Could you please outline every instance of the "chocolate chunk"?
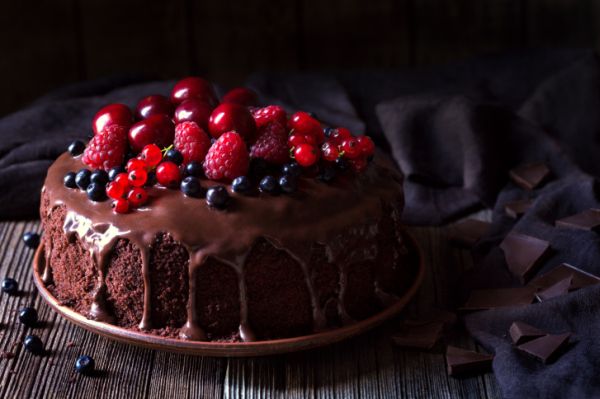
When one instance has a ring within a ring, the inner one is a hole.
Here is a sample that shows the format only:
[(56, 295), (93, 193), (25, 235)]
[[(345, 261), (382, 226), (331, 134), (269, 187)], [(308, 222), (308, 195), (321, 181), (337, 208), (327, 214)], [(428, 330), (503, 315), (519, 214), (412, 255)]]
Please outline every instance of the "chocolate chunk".
[(530, 209), (533, 203), (533, 199), (523, 199), (525, 200), (520, 200), (509, 202), (504, 205), (505, 214), (512, 218), (517, 219), (519, 218)]
[(507, 265), (512, 274), (519, 278), (522, 283), (525, 283), (537, 270), (542, 263), (544, 259), (550, 252), (550, 244), (546, 241), (534, 237), (519, 233), (511, 232), (505, 238), (500, 246), (504, 252)]
[(571, 216), (556, 220), (555, 225), (558, 227), (584, 230), (593, 231), (597, 232), (600, 231), (600, 210), (596, 209), (589, 209), (579, 213)]
[(521, 345), (517, 346), (517, 349), (538, 359), (545, 364), (553, 361), (563, 347), (568, 343), (571, 333), (562, 333), (564, 334), (551, 335), (547, 335), (530, 341)]
[(530, 325), (520, 321), (514, 321), (509, 329), (509, 333), (511, 337), (513, 344), (520, 345), (524, 343), (543, 336), (547, 335), (547, 333), (536, 328)]
[(568, 264), (563, 263), (544, 274), (532, 280), (528, 285), (540, 290), (544, 290), (571, 276), (572, 278), (571, 284), (568, 290), (573, 291), (588, 286), (600, 283), (600, 278)]
[(509, 175), (514, 182), (521, 187), (527, 190), (532, 190), (538, 187), (548, 179), (550, 175), (550, 169), (543, 163), (532, 163), (530, 164), (526, 164), (510, 170)]
[(449, 229), (449, 240), (454, 243), (462, 246), (471, 247), (477, 243), (487, 232), (491, 224), (489, 222), (473, 219), (467, 219), (452, 225)]
[(392, 336), (392, 341), (398, 346), (425, 349), (431, 349), (438, 341), (441, 337), (444, 326), (444, 323), (440, 321), (436, 321), (417, 325), (405, 325), (400, 332)]
[(515, 288), (492, 289), (484, 290), (473, 290), (468, 300), (460, 310), (467, 311), (482, 310), (508, 306), (512, 306), (527, 305), (532, 303), (535, 295), (535, 288), (531, 287), (519, 287)]
[(448, 374), (452, 376), (468, 373), (475, 373), (486, 372), (490, 370), (494, 356), (489, 354), (485, 354), (448, 345), (446, 353), (447, 366)]
[(571, 286), (573, 277), (571, 276), (559, 281), (553, 285), (543, 290), (536, 293), (536, 296), (540, 302), (548, 300), (552, 298), (567, 294)]

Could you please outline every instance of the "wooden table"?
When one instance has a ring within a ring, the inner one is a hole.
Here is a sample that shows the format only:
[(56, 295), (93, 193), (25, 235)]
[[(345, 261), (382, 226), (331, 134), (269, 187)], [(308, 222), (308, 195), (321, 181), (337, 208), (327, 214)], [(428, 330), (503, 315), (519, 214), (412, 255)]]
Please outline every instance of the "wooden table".
[[(31, 276), (31, 263), (34, 251), (24, 246), (20, 237), (25, 231), (39, 231), (39, 222), (0, 222), (0, 278), (14, 277), (25, 291), (18, 297), (1, 294), (0, 299), (0, 350), (16, 354), (12, 359), (0, 359), (0, 398), (155, 398), (273, 398), (398, 398), (402, 397), (463, 398), (500, 398), (500, 392), (493, 374), (457, 379), (447, 376), (442, 344), (428, 352), (398, 348), (391, 345), (390, 336), (396, 328), (397, 320), (355, 339), (329, 347), (306, 352), (265, 358), (233, 359), (193, 357), (143, 349), (109, 341), (70, 324), (53, 312), (41, 299), (34, 287)], [(424, 285), (405, 312), (413, 316), (436, 304), (448, 304), (452, 297), (452, 288), (458, 280), (458, 271), (471, 267), (472, 261), (469, 252), (448, 246), (444, 228), (409, 228), (426, 253), (428, 269)], [(28, 305), (36, 307), (45, 326), (33, 330), (43, 341), (51, 353), (44, 357), (35, 356), (23, 350), (21, 343), (28, 330), (17, 322), (17, 310)], [(93, 357), (100, 372), (94, 377), (79, 376), (74, 370), (75, 359), (83, 353)], [(458, 331), (445, 342), (471, 349), (477, 347), (464, 331)]]

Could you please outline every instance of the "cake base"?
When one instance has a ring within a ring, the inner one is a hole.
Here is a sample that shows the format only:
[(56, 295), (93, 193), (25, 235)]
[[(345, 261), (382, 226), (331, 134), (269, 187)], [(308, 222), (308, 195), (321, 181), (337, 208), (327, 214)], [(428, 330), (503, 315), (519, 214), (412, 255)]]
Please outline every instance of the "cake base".
[(263, 356), (300, 351), (329, 345), (363, 333), (373, 328), (398, 314), (416, 293), (423, 280), (425, 272), (424, 258), (421, 249), (412, 236), (404, 231), (410, 250), (417, 254), (417, 259), (414, 265), (406, 265), (402, 267), (412, 267), (416, 269), (415, 278), (410, 287), (398, 301), (381, 312), (354, 324), (319, 333), (290, 338), (249, 342), (227, 342), (191, 341), (148, 334), (89, 319), (66, 306), (62, 306), (46, 287), (42, 280), (45, 258), (42, 253), (43, 247), (38, 247), (33, 262), (33, 274), (34, 282), (42, 297), (52, 308), (69, 321), (87, 330), (113, 340), (143, 347), (200, 356), (233, 357)]

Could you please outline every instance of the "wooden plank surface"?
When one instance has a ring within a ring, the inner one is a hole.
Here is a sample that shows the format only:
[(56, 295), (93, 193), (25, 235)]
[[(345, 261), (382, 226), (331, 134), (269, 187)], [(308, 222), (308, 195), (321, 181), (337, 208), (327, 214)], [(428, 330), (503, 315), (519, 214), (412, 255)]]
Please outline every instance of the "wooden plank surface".
[[(110, 341), (73, 326), (58, 316), (41, 300), (32, 283), (30, 270), (33, 252), (21, 243), (23, 232), (39, 230), (38, 222), (0, 222), (0, 279), (9, 276), (15, 278), (23, 288), (23, 295), (16, 297), (0, 294), (0, 350), (14, 352), (14, 359), (0, 359), (0, 398), (157, 398), (388, 398), (409, 397), (430, 398), (498, 398), (500, 393), (492, 374), (461, 379), (447, 377), (442, 344), (428, 352), (398, 348), (391, 345), (390, 336), (397, 328), (398, 319), (364, 335), (343, 343), (311, 351), (263, 358), (229, 359), (194, 357), (142, 349)], [(448, 246), (444, 228), (410, 228), (425, 252), (429, 269), (425, 283), (405, 313), (414, 316), (434, 305), (441, 305), (448, 297), (453, 284), (446, 284), (456, 272), (470, 268), (472, 262), (469, 252)], [(40, 337), (51, 352), (48, 356), (40, 357), (25, 353), (20, 342), (29, 331), (15, 320), (19, 307), (35, 305), (45, 326), (31, 330)], [(79, 376), (74, 371), (74, 362), (79, 354), (88, 354), (95, 359), (100, 375), (92, 377)], [(459, 330), (447, 339), (447, 343), (470, 348), (477, 348), (464, 331)], [(483, 213), (479, 217), (488, 218), (489, 214)]]

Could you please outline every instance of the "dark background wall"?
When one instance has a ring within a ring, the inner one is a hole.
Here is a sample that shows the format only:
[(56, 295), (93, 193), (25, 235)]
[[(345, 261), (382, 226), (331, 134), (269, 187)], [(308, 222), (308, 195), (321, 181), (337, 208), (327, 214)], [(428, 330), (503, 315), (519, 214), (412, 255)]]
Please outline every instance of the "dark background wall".
[(203, 75), (226, 85), (240, 84), (248, 73), (259, 70), (294, 70), (412, 67), (442, 63), (475, 55), (519, 48), (568, 46), (573, 47), (600, 47), (600, 1), (588, 0), (283, 0), (230, 1), (222, 0), (199, 1), (191, 0), (154, 1), (142, 0), (42, 0), (33, 1), (2, 0), (0, 17), (0, 115), (13, 111), (53, 88), (76, 81), (129, 72), (146, 74), (163, 78), (173, 78), (191, 74)]

